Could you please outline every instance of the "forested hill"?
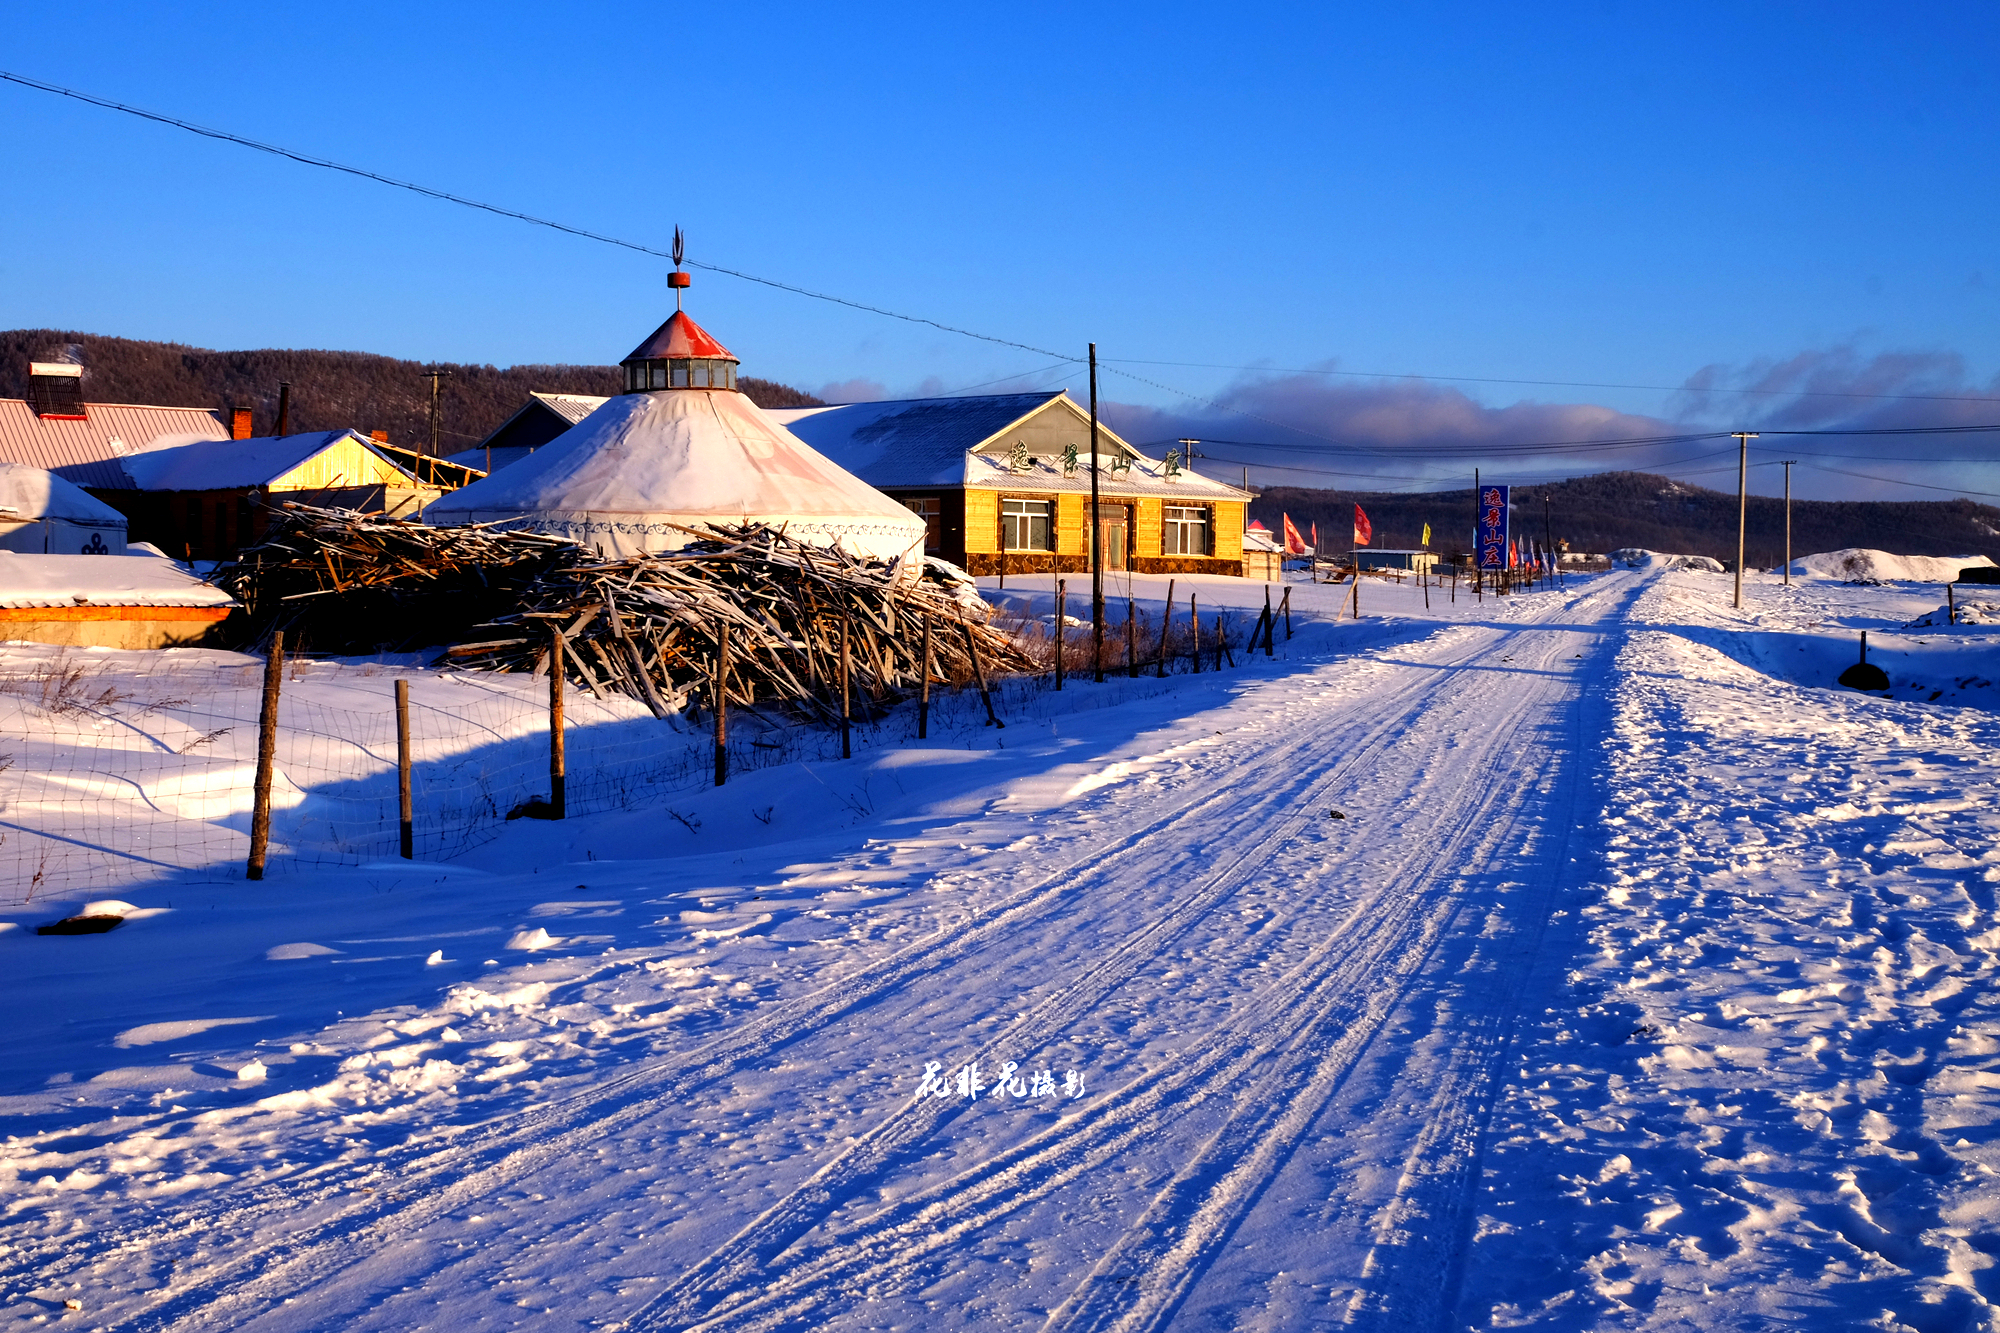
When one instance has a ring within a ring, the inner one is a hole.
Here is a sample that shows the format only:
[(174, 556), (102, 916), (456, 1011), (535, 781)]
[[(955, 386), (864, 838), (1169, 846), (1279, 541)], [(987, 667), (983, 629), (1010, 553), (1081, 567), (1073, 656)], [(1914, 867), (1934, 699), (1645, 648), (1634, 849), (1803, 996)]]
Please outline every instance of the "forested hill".
[[(1737, 495), (1687, 485), (1652, 473), (1617, 472), (1513, 489), (1515, 531), (1543, 541), (1546, 531), (1575, 551), (1602, 552), (1628, 546), (1734, 560), (1737, 526)], [(1794, 500), (1792, 518), (1794, 557), (1855, 546), (1908, 555), (1986, 555), (2000, 562), (2000, 508), (1956, 499), (1932, 502), (1835, 502)], [(1326, 550), (1348, 549), (1354, 505), (1359, 502), (1373, 523), (1375, 547), (1416, 547), (1424, 523), (1432, 525), (1432, 548), (1447, 553), (1469, 550), (1475, 498), (1472, 489), (1416, 494), (1268, 488), (1251, 505), (1251, 514), (1276, 532), (1287, 512), (1302, 532), (1316, 520)], [(1784, 501), (1752, 496), (1747, 504), (1746, 564), (1771, 568), (1783, 562)]]
[[(0, 397), (25, 397), (29, 362), (63, 360), (66, 352), (85, 367), (83, 393), (86, 401), (223, 408), (251, 407), (258, 434), (274, 430), (280, 381), (291, 383), (289, 428), (294, 432), (349, 427), (365, 432), (385, 430), (392, 444), (414, 448), (428, 447), (430, 381), (421, 373), (432, 368), (451, 371), (442, 391), (441, 451), (447, 454), (472, 446), (521, 407), (531, 391), (607, 395), (621, 392), (621, 374), (616, 366), (426, 364), (359, 352), (273, 349), (225, 351), (56, 330), (0, 330)], [(764, 407), (817, 405), (820, 399), (782, 384), (745, 376), (737, 382), (746, 395)]]

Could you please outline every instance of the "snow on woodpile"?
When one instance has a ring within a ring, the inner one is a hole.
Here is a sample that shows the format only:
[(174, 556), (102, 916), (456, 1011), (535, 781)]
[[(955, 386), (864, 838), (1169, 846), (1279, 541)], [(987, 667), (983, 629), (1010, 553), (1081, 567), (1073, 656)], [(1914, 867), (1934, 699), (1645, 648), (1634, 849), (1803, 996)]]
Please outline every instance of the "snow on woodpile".
[(1810, 556), (1794, 561), (1791, 572), (1795, 576), (1821, 577), (1848, 582), (1920, 582), (1941, 583), (1954, 581), (1962, 568), (1993, 566), (1993, 561), (1984, 555), (1940, 557), (1924, 556), (1902, 556), (1867, 548), (1849, 548)]

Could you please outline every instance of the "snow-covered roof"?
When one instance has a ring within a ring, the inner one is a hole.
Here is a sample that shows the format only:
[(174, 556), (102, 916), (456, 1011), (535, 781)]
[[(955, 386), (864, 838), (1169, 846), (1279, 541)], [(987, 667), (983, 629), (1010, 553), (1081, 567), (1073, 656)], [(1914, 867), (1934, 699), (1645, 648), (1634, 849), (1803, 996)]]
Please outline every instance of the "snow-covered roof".
[(80, 486), (120, 489), (127, 485), (118, 461), (131, 455), (201, 440), (228, 439), (230, 432), (215, 409), (118, 404), (86, 403), (84, 420), (39, 418), (24, 399), (0, 399), (0, 460), (48, 470)]
[[(1030, 393), (895, 401), (777, 410), (771, 414), (802, 439), (873, 486), (904, 488), (931, 486), (1088, 493), (1090, 489), (1089, 456), (1066, 476), (1059, 457), (1046, 452), (1047, 441), (1057, 436), (1042, 434), (1044, 450), (1030, 453), (1026, 468), (1014, 467), (1008, 442), (1018, 431), (1033, 431), (1030, 419), (1049, 413), (1068, 414), (1059, 426), (1087, 429), (1087, 415), (1061, 390)], [(1248, 493), (1183, 468), (1170, 479), (1163, 460), (1148, 458), (1100, 423), (1099, 492), (1105, 495), (1178, 497), (1193, 502), (1250, 498)], [(1113, 463), (1130, 465), (1114, 476)]]
[(856, 553), (893, 559), (923, 540), (923, 520), (807, 446), (739, 392), (684, 388), (619, 395), (533, 455), (434, 502), (425, 512), (426, 521), (439, 524), (502, 521), (567, 535), (602, 546), (610, 555), (677, 548), (689, 538), (680, 528), (749, 520), (786, 524), (795, 537), (840, 543)]
[(120, 461), (126, 488), (154, 491), (233, 489), (264, 486), (290, 472), (317, 454), (350, 436), (390, 467), (396, 466), (372, 448), (372, 443), (351, 430), (331, 430), (282, 436), (210, 441), (162, 449)]
[(1029, 393), (891, 401), (774, 410), (771, 415), (793, 433), (849, 471), (876, 486), (956, 486), (965, 484), (965, 455), (1065, 395), (1059, 390)]
[(1254, 524), (1245, 533), (1243, 539), (1243, 550), (1248, 551), (1260, 551), (1268, 553), (1282, 553), (1286, 550), (1281, 542), (1277, 541), (1269, 530), (1263, 528), (1259, 525)]
[(610, 400), (607, 396), (553, 393), (533, 391), (529, 396), (565, 418), (573, 425)]
[(167, 606), (228, 608), (236, 605), (225, 592), (197, 578), (170, 559), (149, 555), (41, 555), (0, 552), (0, 608)]
[(83, 524), (124, 527), (126, 522), (123, 515), (66, 480), (46, 470), (18, 464), (0, 463), (0, 523), (56, 518)]

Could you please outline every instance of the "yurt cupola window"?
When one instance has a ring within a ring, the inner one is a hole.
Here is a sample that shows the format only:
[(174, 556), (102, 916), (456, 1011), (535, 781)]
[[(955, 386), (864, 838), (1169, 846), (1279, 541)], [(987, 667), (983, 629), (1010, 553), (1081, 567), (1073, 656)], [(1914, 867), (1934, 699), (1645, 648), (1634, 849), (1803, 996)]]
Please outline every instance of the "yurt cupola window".
[(684, 237), (676, 227), (674, 246), (675, 269), (669, 276), (669, 285), (676, 293), (676, 312), (651, 336), (621, 362), (625, 375), (625, 393), (665, 390), (735, 390), (738, 359), (680, 309), (681, 292), (691, 285), (691, 276), (681, 268)]

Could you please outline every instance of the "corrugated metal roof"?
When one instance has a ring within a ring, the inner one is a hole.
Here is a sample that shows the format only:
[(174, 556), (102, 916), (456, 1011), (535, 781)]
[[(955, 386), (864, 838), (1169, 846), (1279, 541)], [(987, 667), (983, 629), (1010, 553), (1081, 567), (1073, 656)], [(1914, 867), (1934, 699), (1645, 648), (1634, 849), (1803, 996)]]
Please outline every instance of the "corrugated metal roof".
[(216, 411), (210, 409), (91, 403), (86, 406), (87, 420), (48, 420), (37, 417), (25, 399), (0, 399), (0, 460), (48, 470), (79, 486), (118, 489), (129, 485), (117, 460), (154, 449), (204, 440), (228, 439), (230, 432)]
[(681, 310), (672, 316), (625, 358), (624, 362), (640, 360), (701, 358), (739, 360)]
[(170, 559), (158, 556), (124, 555), (45, 555), (0, 553), (0, 608), (101, 606), (105, 607), (140, 606), (232, 607), (236, 605), (225, 592), (195, 577)]
[(536, 392), (531, 392), (531, 398), (539, 400), (574, 425), (608, 401), (609, 397), (601, 396)]

